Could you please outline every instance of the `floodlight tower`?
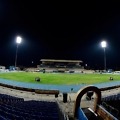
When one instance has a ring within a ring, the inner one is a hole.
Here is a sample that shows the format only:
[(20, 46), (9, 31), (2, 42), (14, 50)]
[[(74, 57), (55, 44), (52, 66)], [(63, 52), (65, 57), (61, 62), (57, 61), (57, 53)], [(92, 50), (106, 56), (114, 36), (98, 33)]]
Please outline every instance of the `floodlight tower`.
[(16, 38), (17, 48), (16, 46), (16, 50), (15, 63), (15, 69), (17, 66), (17, 59), (18, 47), (21, 42), (22, 42), (22, 38), (19, 36), (17, 36)]
[(103, 41), (102, 40), (101, 45), (104, 51), (104, 69), (106, 72), (106, 50), (107, 42), (105, 41)]

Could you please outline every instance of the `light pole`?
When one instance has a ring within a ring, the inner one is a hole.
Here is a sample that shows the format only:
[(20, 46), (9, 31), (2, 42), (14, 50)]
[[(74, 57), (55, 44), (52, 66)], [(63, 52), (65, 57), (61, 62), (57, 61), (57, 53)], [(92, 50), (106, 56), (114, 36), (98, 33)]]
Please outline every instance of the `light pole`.
[(19, 36), (17, 36), (16, 41), (17, 45), (16, 50), (15, 63), (15, 69), (17, 66), (17, 57), (18, 47), (22, 40), (23, 39)]
[(104, 50), (104, 69), (106, 72), (106, 49), (105, 49), (107, 45), (106, 41), (102, 41), (101, 44), (101, 45)]

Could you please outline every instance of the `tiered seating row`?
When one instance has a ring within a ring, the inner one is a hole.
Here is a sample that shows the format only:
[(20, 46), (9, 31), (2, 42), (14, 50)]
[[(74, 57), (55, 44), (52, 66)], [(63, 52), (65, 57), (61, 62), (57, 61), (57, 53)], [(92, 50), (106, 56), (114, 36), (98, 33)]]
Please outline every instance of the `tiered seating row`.
[(117, 95), (113, 95), (102, 98), (102, 102), (104, 102), (113, 107), (119, 110), (120, 112), (120, 106), (119, 108), (120, 104), (120, 94), (115, 94)]
[(120, 119), (120, 94), (115, 94), (117, 95), (113, 95), (102, 98), (102, 104), (105, 109), (111, 113), (111, 114), (119, 119)]
[(24, 99), (19, 98), (7, 95), (1, 94), (0, 95), (0, 120), (60, 120), (59, 117), (60, 117), (59, 114), (59, 108), (56, 102), (39, 101), (24, 101)]
[(4, 94), (0, 94), (0, 102), (13, 102), (24, 101), (24, 99), (22, 98), (20, 98), (8, 95)]

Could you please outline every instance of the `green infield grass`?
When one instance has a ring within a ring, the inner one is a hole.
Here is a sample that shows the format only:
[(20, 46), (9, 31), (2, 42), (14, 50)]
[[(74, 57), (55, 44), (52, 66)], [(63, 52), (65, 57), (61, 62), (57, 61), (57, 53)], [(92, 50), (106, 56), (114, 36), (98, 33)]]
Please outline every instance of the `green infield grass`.
[[(110, 82), (110, 77), (114, 78), (113, 79), (113, 81), (117, 81), (120, 80), (120, 75), (112, 74), (84, 74), (70, 73), (72, 74), (68, 73), (47, 73), (33, 72), (35, 73), (31, 72), (8, 72), (6, 73), (0, 73), (0, 78), (2, 78), (12, 80), (23, 82), (35, 83), (42, 84), (49, 84), (60, 85), (64, 85), (81, 84), (93, 84), (97, 83)], [(35, 77), (39, 77), (40, 78), (40, 82), (36, 82), (35, 79)]]

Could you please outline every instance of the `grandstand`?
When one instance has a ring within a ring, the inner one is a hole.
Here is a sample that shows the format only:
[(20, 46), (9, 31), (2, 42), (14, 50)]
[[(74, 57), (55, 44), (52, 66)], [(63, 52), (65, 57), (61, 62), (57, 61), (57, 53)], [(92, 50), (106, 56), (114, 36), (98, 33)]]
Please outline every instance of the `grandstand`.
[(61, 112), (60, 114), (59, 108), (56, 102), (42, 101), (28, 100), (30, 101), (24, 101), (24, 99), (11, 96), (3, 94), (0, 94), (0, 120), (60, 120), (58, 119), (64, 120), (64, 116), (62, 116)]
[(48, 72), (71, 72), (80, 71), (85, 68), (80, 64), (84, 62), (80, 60), (63, 60), (49, 59), (42, 59), (39, 61), (43, 62), (40, 64), (40, 69), (43, 70), (43, 69)]
[[(68, 93), (69, 100), (68, 101), (66, 100), (65, 102), (64, 94), (59, 93), (59, 95), (58, 96), (54, 96), (49, 94), (50, 92), (48, 91), (44, 93), (44, 89), (39, 93), (40, 92), (31, 91), (31, 89), (25, 89), (17, 90), (18, 87), (10, 89), (9, 86), (5, 86), (0, 88), (0, 120), (119, 120), (120, 118), (120, 95), (119, 93), (120, 89), (118, 88), (113, 89), (115, 88), (107, 89), (109, 88), (100, 89), (94, 86), (89, 85), (91, 86), (85, 86), (80, 89), (77, 93)], [(93, 94), (89, 96), (89, 92), (90, 93), (93, 92)], [(86, 97), (90, 97), (91, 96), (90, 100)], [(115, 92), (112, 91), (116, 90), (115, 91)]]

